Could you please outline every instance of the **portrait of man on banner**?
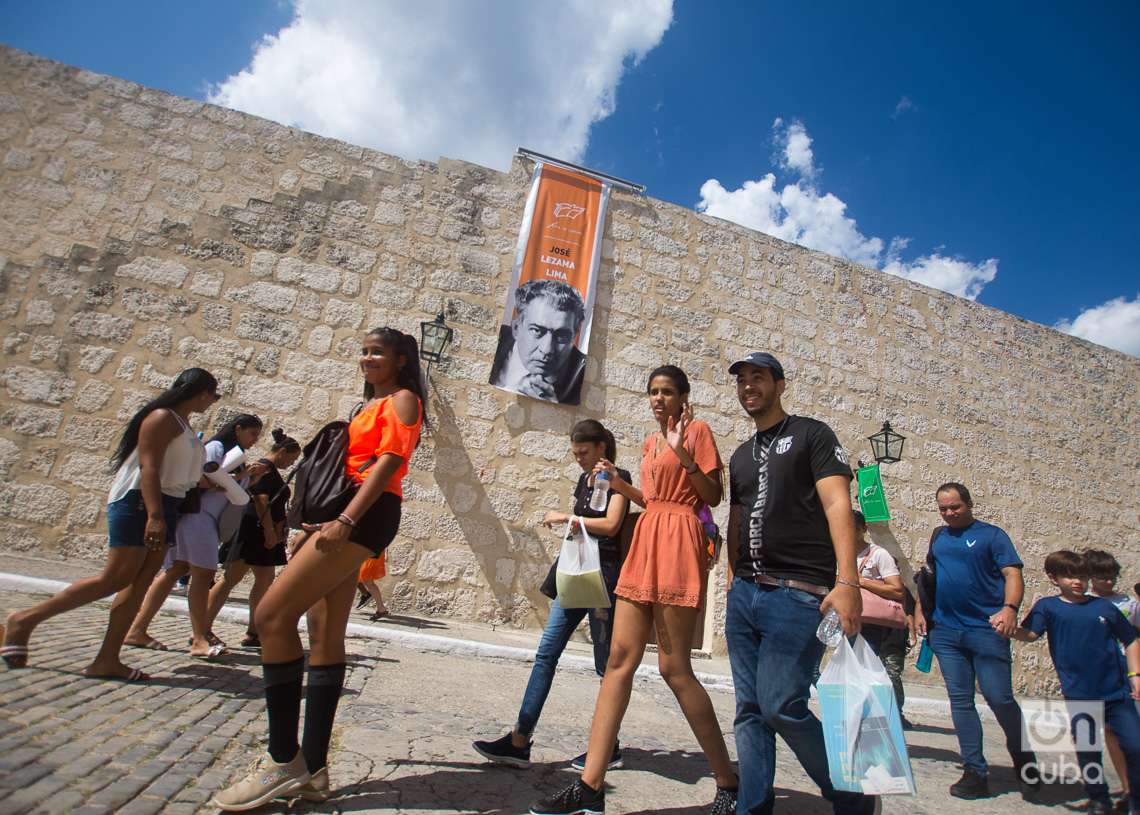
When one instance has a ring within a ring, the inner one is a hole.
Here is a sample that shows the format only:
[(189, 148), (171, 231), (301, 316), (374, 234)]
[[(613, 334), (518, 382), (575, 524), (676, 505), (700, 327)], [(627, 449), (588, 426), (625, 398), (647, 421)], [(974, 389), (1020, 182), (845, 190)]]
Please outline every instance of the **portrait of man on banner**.
[(536, 167), (523, 217), (510, 288), (507, 295), (489, 384), (514, 393), (559, 404), (579, 405), (588, 349), (602, 230), (609, 185), (587, 176), (539, 163)]
[(529, 280), (514, 290), (514, 316), (511, 324), (501, 326), (496, 356), (491, 375), (491, 384), (523, 395), (564, 404), (579, 404), (586, 357), (574, 344), (586, 316), (583, 298), (577, 290), (566, 283), (552, 280)]

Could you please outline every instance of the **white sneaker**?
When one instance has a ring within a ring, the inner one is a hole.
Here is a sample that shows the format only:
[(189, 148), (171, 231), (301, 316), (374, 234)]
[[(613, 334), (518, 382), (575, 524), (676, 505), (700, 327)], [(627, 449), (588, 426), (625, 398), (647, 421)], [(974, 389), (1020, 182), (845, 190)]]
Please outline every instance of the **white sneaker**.
[(212, 804), (223, 811), (236, 812), (251, 810), (263, 805), (276, 797), (288, 795), (306, 784), (310, 779), (303, 755), (299, 749), (296, 756), (286, 764), (278, 764), (267, 754), (260, 757), (247, 776), (214, 796)]

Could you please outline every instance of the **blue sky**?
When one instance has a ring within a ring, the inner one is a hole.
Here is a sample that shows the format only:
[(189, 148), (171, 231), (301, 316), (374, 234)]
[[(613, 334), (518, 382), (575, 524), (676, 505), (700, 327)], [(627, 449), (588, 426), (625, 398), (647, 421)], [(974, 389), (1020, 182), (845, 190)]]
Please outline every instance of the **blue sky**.
[[(405, 156), (433, 159), (442, 154), (503, 168), (517, 144), (575, 159), (646, 185), (650, 195), (730, 219), (952, 291), (1038, 322), (1057, 325), (1090, 339), (1140, 355), (1140, 265), (1132, 248), (1140, 228), (1140, 163), (1135, 152), (1140, 124), (1140, 4), (1098, 3), (1095, 14), (1071, 4), (778, 4), (644, 0), (548, 14), (534, 23), (533, 2), (383, 4), (354, 0), (175, 4), (120, 0), (98, 4), (70, 2), (0, 2), (3, 42), (60, 60), (192, 97), (206, 98)], [(284, 36), (267, 47), (257, 43), (289, 26)]]

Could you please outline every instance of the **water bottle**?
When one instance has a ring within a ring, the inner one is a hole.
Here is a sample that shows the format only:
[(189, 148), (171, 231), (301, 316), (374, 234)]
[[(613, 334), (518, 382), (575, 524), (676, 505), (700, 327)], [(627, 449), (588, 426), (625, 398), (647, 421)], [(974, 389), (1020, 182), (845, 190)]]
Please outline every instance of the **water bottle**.
[(843, 629), (841, 621), (838, 614), (833, 607), (823, 618), (817, 629), (816, 635), (819, 640), (827, 646), (833, 648), (838, 646), (843, 636)]
[(928, 641), (927, 637), (923, 637), (918, 657), (915, 664), (916, 670), (927, 674), (931, 671), (933, 655), (933, 651)]
[(605, 471), (601, 471), (595, 477), (593, 490), (590, 499), (589, 506), (591, 510), (598, 511), (605, 511), (608, 500), (608, 494), (611, 483), (609, 474)]

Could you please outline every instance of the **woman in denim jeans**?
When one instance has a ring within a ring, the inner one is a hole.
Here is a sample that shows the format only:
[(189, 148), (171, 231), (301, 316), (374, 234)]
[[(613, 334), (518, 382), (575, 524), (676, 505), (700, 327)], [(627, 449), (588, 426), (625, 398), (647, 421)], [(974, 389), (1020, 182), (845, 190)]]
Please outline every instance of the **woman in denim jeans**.
[[(598, 539), (603, 577), (612, 604), (610, 609), (564, 609), (556, 597), (537, 650), (534, 663), (515, 726), (511, 732), (494, 741), (477, 741), (472, 745), (478, 753), (494, 762), (525, 768), (530, 766), (531, 738), (552, 684), (557, 664), (571, 636), (583, 619), (588, 616), (594, 651), (595, 669), (599, 677), (603, 677), (608, 659), (613, 623), (614, 590), (620, 573), (622, 557), (619, 535), (629, 505), (626, 497), (610, 490), (605, 511), (592, 510), (589, 506), (595, 464), (604, 458), (612, 462), (616, 456), (616, 443), (611, 432), (594, 419), (577, 422), (571, 432), (571, 451), (582, 470), (574, 494), (575, 502), (573, 516), (579, 518), (589, 533)], [(550, 528), (562, 528), (572, 516), (551, 510), (541, 523)], [(607, 767), (621, 767), (620, 746), (616, 742)], [(584, 753), (571, 761), (572, 766), (581, 770), (585, 759)], [(630, 473), (619, 468), (619, 476), (629, 483)]]
[(107, 514), (110, 552), (103, 572), (96, 576), (82, 579), (31, 609), (13, 611), (7, 618), (0, 655), (11, 669), (26, 667), (29, 637), (36, 626), (50, 618), (117, 593), (111, 607), (108, 626), (100, 652), (83, 673), (90, 677), (135, 682), (149, 679), (141, 670), (123, 665), (119, 653), (129, 626), (174, 537), (181, 503), (201, 478), (205, 455), (203, 445), (189, 425), (190, 414), (204, 412), (218, 399), (216, 378), (200, 367), (183, 371), (168, 389), (137, 412), (127, 426), (111, 461), (118, 469), (108, 499)]

